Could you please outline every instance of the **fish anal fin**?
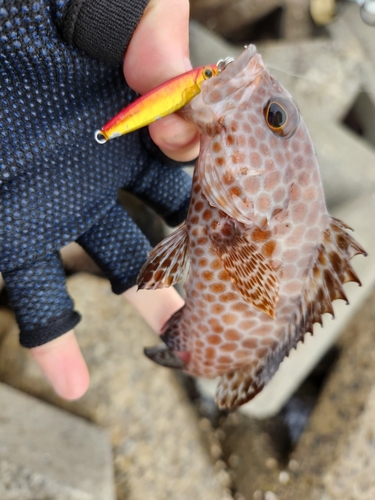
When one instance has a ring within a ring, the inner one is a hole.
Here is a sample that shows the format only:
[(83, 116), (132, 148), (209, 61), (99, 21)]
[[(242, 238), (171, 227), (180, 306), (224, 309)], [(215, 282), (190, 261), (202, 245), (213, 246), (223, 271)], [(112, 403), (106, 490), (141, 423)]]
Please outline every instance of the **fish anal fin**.
[(150, 251), (146, 262), (141, 269), (137, 279), (137, 284), (139, 289), (156, 289), (171, 286), (181, 281), (187, 264), (187, 252), (188, 236), (185, 224), (182, 224), (179, 228), (166, 238), (160, 242), (157, 246)]
[(325, 231), (322, 244), (318, 248), (317, 255), (306, 281), (305, 291), (302, 295), (293, 323), (294, 327), (290, 333), (289, 348), (295, 347), (298, 341), (302, 339), (307, 332), (313, 333), (313, 323), (322, 323), (322, 317), (323, 313), (329, 313), (334, 317), (332, 301), (340, 299), (349, 302), (342, 285), (347, 282), (355, 282), (362, 285), (349, 260), (357, 254), (367, 255), (365, 251), (353, 237), (346, 232), (347, 226), (338, 219), (331, 218), (329, 225)]
[(263, 389), (264, 385), (258, 378), (253, 367), (249, 365), (231, 372), (224, 374), (221, 378), (217, 388), (215, 397), (216, 403), (220, 409), (233, 410), (249, 401), (259, 393)]
[(233, 222), (228, 218), (219, 225), (216, 230), (209, 233), (211, 241), (234, 285), (246, 301), (250, 303), (271, 317), (275, 318), (275, 310), (278, 299), (279, 285), (278, 277), (269, 260), (257, 249), (256, 245), (251, 242), (237, 230)]

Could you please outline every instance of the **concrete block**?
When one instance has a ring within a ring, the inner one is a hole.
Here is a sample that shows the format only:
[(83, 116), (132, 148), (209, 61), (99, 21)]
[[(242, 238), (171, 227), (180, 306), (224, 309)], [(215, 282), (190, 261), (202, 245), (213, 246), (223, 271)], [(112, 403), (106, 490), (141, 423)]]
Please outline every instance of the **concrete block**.
[(220, 59), (230, 56), (235, 57), (241, 53), (243, 49), (227, 42), (220, 36), (216, 34), (192, 19), (189, 26), (190, 46), (190, 56), (193, 67), (199, 66), (207, 64), (215, 63)]
[(53, 407), (30, 396), (24, 394), (1, 383), (0, 386), (0, 500), (35, 500), (39, 499), (64, 500), (114, 500), (114, 482), (111, 447), (108, 434), (98, 427), (66, 412)]

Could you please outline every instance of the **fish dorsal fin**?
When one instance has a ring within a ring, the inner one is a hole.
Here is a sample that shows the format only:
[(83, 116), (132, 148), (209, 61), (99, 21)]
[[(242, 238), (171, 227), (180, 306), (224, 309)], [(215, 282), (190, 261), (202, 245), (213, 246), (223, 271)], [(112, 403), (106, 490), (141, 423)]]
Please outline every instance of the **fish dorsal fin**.
[(137, 278), (137, 284), (139, 289), (156, 289), (171, 286), (181, 281), (187, 264), (187, 251), (188, 235), (184, 222), (179, 228), (166, 238), (159, 243), (156, 247), (149, 252), (147, 261), (143, 266)]
[(239, 369), (225, 374), (221, 378), (217, 388), (215, 397), (216, 403), (220, 409), (232, 410), (246, 403), (262, 390), (264, 386), (264, 384), (257, 381), (255, 370), (252, 366), (247, 365)]
[(270, 262), (257, 248), (255, 244), (250, 242), (245, 236), (240, 234), (235, 225), (230, 218), (226, 218), (215, 230), (211, 230), (209, 234), (214, 247), (221, 259), (225, 269), (230, 276), (232, 282), (244, 299), (271, 317), (275, 318), (275, 310), (278, 298), (279, 282), (275, 271), (272, 267)]
[(286, 327), (283, 341), (276, 341), (270, 346), (267, 354), (260, 358), (252, 366), (248, 365), (238, 370), (223, 375), (217, 389), (216, 402), (220, 408), (233, 409), (251, 400), (274, 375), (282, 361), (304, 336), (308, 332), (313, 333), (313, 323), (322, 323), (322, 315), (327, 312), (333, 314), (332, 301), (338, 299), (348, 301), (342, 285), (347, 282), (357, 282), (360, 286), (360, 281), (350, 263), (351, 258), (358, 254), (367, 255), (364, 250), (345, 230), (350, 228), (337, 219), (331, 218), (323, 237), (323, 241), (319, 247), (315, 261), (307, 277), (304, 291), (298, 303), (293, 317)]
[(317, 257), (308, 275), (307, 282), (294, 318), (290, 334), (288, 350), (294, 347), (308, 332), (313, 333), (313, 323), (322, 323), (322, 317), (323, 313), (329, 313), (334, 317), (332, 302), (337, 299), (348, 301), (342, 285), (347, 282), (355, 282), (362, 285), (350, 263), (350, 259), (358, 254), (367, 255), (364, 249), (344, 229), (351, 229), (338, 219), (331, 217), (330, 222), (323, 236), (323, 241), (318, 249)]

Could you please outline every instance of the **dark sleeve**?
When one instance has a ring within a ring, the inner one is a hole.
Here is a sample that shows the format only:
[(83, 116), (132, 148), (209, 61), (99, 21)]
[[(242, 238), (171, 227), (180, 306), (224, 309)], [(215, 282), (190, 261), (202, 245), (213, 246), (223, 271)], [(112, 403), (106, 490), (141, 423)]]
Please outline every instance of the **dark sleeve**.
[(64, 41), (79, 48), (94, 58), (102, 60), (113, 66), (120, 65), (132, 35), (138, 24), (149, 0), (52, 0), (52, 9), (60, 34)]

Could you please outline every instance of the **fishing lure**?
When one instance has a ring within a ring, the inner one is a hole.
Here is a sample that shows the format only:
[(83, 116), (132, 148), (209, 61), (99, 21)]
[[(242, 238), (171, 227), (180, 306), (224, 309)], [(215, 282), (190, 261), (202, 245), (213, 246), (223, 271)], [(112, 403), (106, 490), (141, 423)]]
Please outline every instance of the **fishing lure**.
[(162, 84), (139, 98), (125, 108), (101, 128), (95, 132), (95, 138), (98, 143), (103, 144), (109, 140), (129, 133), (152, 123), (180, 109), (200, 93), (201, 83), (218, 75), (224, 62), (220, 61), (216, 64), (199, 67), (176, 77)]

